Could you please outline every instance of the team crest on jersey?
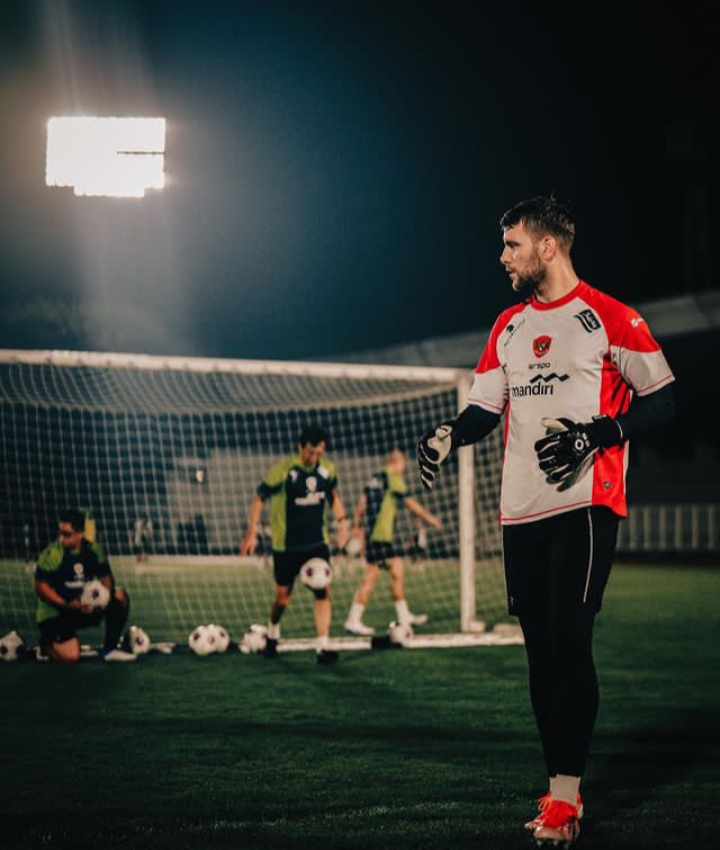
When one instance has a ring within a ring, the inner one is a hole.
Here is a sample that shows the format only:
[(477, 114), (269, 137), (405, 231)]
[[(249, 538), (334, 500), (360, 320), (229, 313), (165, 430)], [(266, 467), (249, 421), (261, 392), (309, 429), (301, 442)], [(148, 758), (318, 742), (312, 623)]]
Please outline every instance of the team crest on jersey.
[(84, 564), (81, 562), (77, 562), (72, 565), (73, 574), (73, 578), (64, 582), (64, 586), (70, 589), (74, 589), (81, 588), (85, 581), (85, 577)]
[(552, 341), (551, 337), (544, 335), (534, 339), (532, 345), (534, 355), (538, 358), (545, 356), (549, 351)]
[(309, 476), (306, 480), (306, 485), (308, 492), (312, 492), (316, 491), (317, 487), (317, 479), (313, 476)]
[(600, 323), (596, 315), (590, 309), (586, 309), (575, 315), (585, 330), (590, 333), (600, 328)]

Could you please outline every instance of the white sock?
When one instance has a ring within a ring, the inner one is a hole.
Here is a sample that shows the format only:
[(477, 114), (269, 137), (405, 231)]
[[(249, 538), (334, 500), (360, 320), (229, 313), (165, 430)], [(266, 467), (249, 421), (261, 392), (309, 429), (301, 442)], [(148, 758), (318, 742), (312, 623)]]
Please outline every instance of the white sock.
[(580, 777), (558, 774), (551, 782), (552, 796), (554, 800), (562, 800), (574, 806), (577, 806), (577, 796), (579, 791)]
[(408, 622), (411, 618), (411, 614), (408, 607), (406, 600), (402, 599), (395, 602), (395, 607), (397, 614), (398, 620), (402, 623)]
[(319, 635), (316, 639), (316, 652), (320, 652), (328, 648), (329, 644), (329, 637), (326, 635)]
[(270, 622), (268, 624), (268, 637), (277, 641), (280, 637), (280, 623), (274, 624)]
[(350, 609), (348, 616), (348, 621), (355, 623), (360, 623), (365, 609), (365, 606), (362, 604), (357, 602), (353, 602)]

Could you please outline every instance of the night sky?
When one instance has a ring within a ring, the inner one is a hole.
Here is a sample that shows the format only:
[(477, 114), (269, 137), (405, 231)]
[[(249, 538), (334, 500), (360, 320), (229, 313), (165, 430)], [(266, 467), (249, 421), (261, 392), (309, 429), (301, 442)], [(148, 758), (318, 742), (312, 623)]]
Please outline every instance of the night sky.
[[(498, 261), (502, 246), (498, 220), (504, 210), (522, 197), (553, 192), (572, 206), (578, 225), (574, 266), (586, 280), (633, 304), (682, 293), (695, 283), (688, 267), (687, 196), (714, 158), (718, 32), (710, 26), (709, 2), (629, 14), (630, 4), (511, 3), (301, 2), (2, 0), (0, 7), (0, 162), (2, 194), (0, 348), (57, 348), (259, 359), (311, 359), (486, 327), (516, 298)], [(162, 115), (168, 122), (165, 189), (140, 200), (79, 198), (44, 183), (46, 123), (50, 115)]]

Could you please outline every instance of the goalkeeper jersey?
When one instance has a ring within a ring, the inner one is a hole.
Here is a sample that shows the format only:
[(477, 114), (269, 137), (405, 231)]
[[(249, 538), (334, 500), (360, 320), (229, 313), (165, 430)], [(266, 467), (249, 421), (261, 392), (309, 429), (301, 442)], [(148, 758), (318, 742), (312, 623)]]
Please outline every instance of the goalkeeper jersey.
[(272, 550), (276, 552), (310, 549), (320, 544), (329, 542), (325, 520), (325, 509), (329, 495), (337, 487), (337, 475), (334, 463), (324, 457), (316, 466), (306, 467), (302, 465), (300, 455), (296, 454), (280, 460), (270, 469), (257, 490), (258, 495), (265, 501), (270, 497), (271, 529)]
[[(46, 583), (67, 602), (80, 597), (84, 584), (90, 580), (104, 578), (112, 575), (110, 567), (103, 549), (98, 543), (90, 543), (86, 540), (82, 540), (79, 551), (66, 550), (58, 540), (49, 545), (40, 553), (35, 570), (35, 580)], [(41, 622), (48, 618), (58, 616), (58, 609), (38, 597), (36, 608), (36, 621)]]
[(363, 491), (366, 498), (366, 515), (368, 538), (372, 542), (392, 543), (394, 538), (394, 530), (397, 506), (402, 505), (407, 494), (407, 487), (403, 478), (400, 474), (385, 469), (373, 475)]
[(590, 505), (605, 505), (622, 517), (627, 515), (625, 482), (628, 458), (628, 444), (598, 451), (584, 474), (565, 491), (547, 481), (537, 462), (534, 443), (546, 435), (540, 419), (566, 417), (577, 422), (589, 422), (592, 416), (606, 414), (612, 417), (627, 411), (633, 393), (645, 397), (675, 379), (659, 346), (643, 318), (635, 310), (581, 281), (571, 292), (551, 303), (542, 303), (533, 297), (502, 312), (493, 326), (477, 366), (467, 402), (497, 414), (506, 413), (504, 436), (505, 446), (501, 491), (500, 518), (502, 525), (529, 522)]

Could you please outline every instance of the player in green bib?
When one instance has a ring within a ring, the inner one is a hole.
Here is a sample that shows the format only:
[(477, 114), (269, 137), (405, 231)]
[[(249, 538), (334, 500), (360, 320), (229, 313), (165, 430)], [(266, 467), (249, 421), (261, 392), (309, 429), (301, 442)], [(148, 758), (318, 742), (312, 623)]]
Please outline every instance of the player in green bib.
[(409, 610), (405, 596), (404, 581), (404, 565), (402, 548), (395, 546), (395, 524), (397, 509), (403, 506), (436, 530), (440, 530), (442, 526), (440, 520), (428, 511), (415, 499), (408, 495), (404, 474), (407, 458), (404, 452), (397, 448), (389, 452), (384, 469), (372, 476), (364, 489), (356, 506), (354, 515), (353, 536), (362, 535), (362, 523), (365, 519), (365, 557), (367, 565), (362, 581), (355, 594), (344, 628), (350, 633), (360, 635), (373, 635), (374, 629), (362, 623), (362, 616), (378, 580), (380, 568), (390, 571), (391, 587), (398, 620), (402, 625), (421, 625), (427, 622), (427, 615), (414, 614)]
[[(118, 648), (122, 632), (129, 615), (129, 596), (123, 588), (116, 586), (111, 568), (105, 552), (97, 542), (90, 542), (85, 536), (85, 516), (80, 510), (66, 510), (59, 515), (58, 538), (40, 553), (35, 570), (34, 587), (36, 595), (36, 619), (40, 633), (40, 658), (63, 663), (77, 662), (80, 658), (80, 643), (76, 633), (80, 629), (105, 624), (105, 637), (101, 654), (106, 661), (133, 661), (137, 657)], [(110, 600), (106, 608), (98, 611), (82, 605), (80, 598), (85, 584), (96, 578), (110, 590)]]
[[(270, 501), (270, 518), (275, 590), (268, 627), (268, 642), (263, 654), (267, 657), (277, 657), (277, 644), (280, 637), (280, 620), (291, 599), (293, 586), (303, 564), (312, 558), (320, 558), (330, 563), (329, 539), (326, 522), (326, 511), (328, 504), (338, 525), (338, 546), (342, 548), (349, 537), (349, 529), (338, 487), (337, 472), (334, 462), (324, 457), (327, 434), (318, 424), (304, 427), (299, 437), (296, 453), (280, 460), (270, 468), (257, 489), (251, 505), (247, 531), (240, 545), (240, 556), (252, 554), (257, 546), (259, 525), (265, 503)], [(329, 664), (337, 660), (337, 652), (328, 648), (332, 608), (330, 586), (321, 590), (315, 590), (314, 616), (317, 639), (316, 648), (318, 663)]]

